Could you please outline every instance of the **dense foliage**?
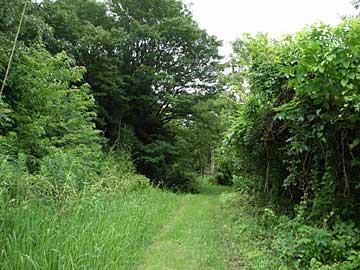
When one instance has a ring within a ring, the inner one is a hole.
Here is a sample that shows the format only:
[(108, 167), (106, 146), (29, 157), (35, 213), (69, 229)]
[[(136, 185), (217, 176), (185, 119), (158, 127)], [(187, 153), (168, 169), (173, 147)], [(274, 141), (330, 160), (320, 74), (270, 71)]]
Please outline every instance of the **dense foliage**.
[[(305, 29), (293, 36), (288, 36), (280, 41), (271, 40), (266, 35), (260, 34), (254, 37), (248, 35), (234, 43), (233, 74), (229, 80), (239, 92), (239, 106), (224, 145), (225, 163), (236, 176), (234, 180), (238, 187), (263, 200), (271, 201), (280, 211), (291, 211), (295, 205), (294, 220), (284, 222), (281, 226), (288, 226), (286, 231), (281, 230), (282, 246), (279, 251), (294, 269), (310, 269), (310, 262), (312, 269), (358, 269), (359, 232), (354, 227), (354, 222), (358, 224), (360, 189), (360, 148), (359, 119), (360, 105), (359, 93), (360, 85), (360, 45), (359, 41), (360, 27), (360, 19), (345, 19), (340, 25), (333, 27), (323, 24), (318, 24)], [(342, 237), (350, 239), (345, 242)]]
[[(207, 172), (216, 158), (217, 173), (205, 180), (214, 184), (233, 184), (239, 192), (223, 196), (223, 203), (233, 224), (231, 230), (236, 243), (255, 241), (239, 249), (248, 269), (269, 269), (354, 270), (360, 268), (360, 129), (360, 18), (348, 18), (334, 28), (320, 23), (278, 40), (273, 40), (262, 34), (245, 36), (234, 43), (234, 54), (229, 64), (229, 74), (220, 75), (223, 68), (218, 51), (221, 42), (200, 28), (185, 5), (180, 0), (54, 0), (34, 1), (24, 0), (0, 1), (0, 84), (5, 88), (0, 94), (0, 269), (37, 269), (65, 267), (70, 269), (89, 268), (104, 269), (99, 255), (108, 258), (105, 269), (133, 266), (138, 251), (144, 247), (161, 223), (155, 214), (168, 215), (179, 204), (173, 195), (150, 188), (150, 183), (175, 190), (198, 192), (196, 174)], [(120, 246), (108, 253), (115, 241), (124, 241), (128, 247), (124, 253)], [(101, 246), (103, 226), (107, 228), (108, 237)], [(74, 237), (80, 237), (74, 248), (73, 256), (71, 245)], [(92, 243), (89, 253), (84, 253), (88, 242)]]
[[(217, 76), (220, 71), (218, 49), (220, 42), (200, 29), (185, 6), (178, 0), (114, 1), (76, 0), (40, 1), (18, 0), (10, 1), (0, 0), (0, 83), (5, 88), (0, 94), (0, 269), (81, 269), (112, 269), (133, 267), (140, 253), (160, 227), (161, 223), (179, 202), (174, 195), (150, 188), (150, 180), (144, 174), (157, 184), (176, 189), (197, 192), (194, 174), (205, 164), (213, 149), (213, 141), (219, 138), (216, 127), (209, 132), (207, 120), (217, 118), (208, 112), (208, 102), (217, 95)], [(191, 129), (207, 130), (203, 137), (193, 140)], [(11, 51), (15, 44), (13, 59)], [(8, 67), (10, 72), (5, 80)]]
[(170, 122), (181, 122), (193, 113), (195, 104), (218, 91), (216, 84), (219, 69), (217, 48), (220, 43), (197, 26), (188, 10), (179, 1), (151, 0), (142, 2), (130, 1), (106, 1), (102, 3), (91, 0), (60, 0), (54, 2), (45, 0), (43, 7), (45, 21), (53, 28), (54, 35), (44, 42), (53, 54), (64, 50), (74, 57), (76, 64), (88, 68), (84, 78), (90, 85), (97, 102), (99, 110), (97, 125), (104, 133), (111, 143), (120, 146), (132, 147), (137, 166), (140, 172), (157, 182), (162, 181), (174, 186), (174, 178), (181, 177), (182, 171), (173, 171), (179, 161), (176, 154), (184, 148)]
[[(155, 183), (191, 190), (192, 172), (204, 166), (204, 162), (187, 162), (184, 155), (195, 160), (201, 155), (202, 160), (208, 159), (214, 147), (211, 139), (216, 129), (194, 142), (189, 134), (193, 126), (210, 126), (208, 119), (199, 115), (208, 113), (196, 103), (206, 104), (209, 98), (213, 98), (220, 88), (216, 84), (220, 68), (217, 48), (221, 43), (200, 29), (185, 6), (177, 0), (165, 1), (150, 0), (142, 4), (131, 1), (97, 1), (93, 0), (79, 1), (59, 0), (36, 3), (28, 2), (11, 69), (1, 100), (1, 139), (5, 155), (15, 155), (20, 152), (25, 154), (28, 169), (32, 172), (40, 171), (41, 159), (60, 148), (86, 147), (97, 156), (101, 149), (125, 149), (132, 154), (139, 172), (151, 178)], [(2, 2), (0, 69), (3, 75), (8, 64), (10, 53), (25, 1)], [(201, 153), (189, 151), (193, 147), (200, 148)]]

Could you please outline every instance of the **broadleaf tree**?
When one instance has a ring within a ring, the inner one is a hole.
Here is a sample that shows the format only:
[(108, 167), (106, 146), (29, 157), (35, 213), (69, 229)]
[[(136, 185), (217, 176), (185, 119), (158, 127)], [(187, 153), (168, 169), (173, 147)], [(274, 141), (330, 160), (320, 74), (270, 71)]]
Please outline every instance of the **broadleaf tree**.
[(218, 48), (220, 42), (214, 37), (209, 35), (197, 25), (188, 9), (178, 0), (158, 0), (136, 1), (118, 0), (99, 2), (92, 0), (81, 1), (59, 0), (57, 1), (45, 1), (43, 5), (46, 15), (45, 20), (54, 30), (54, 38), (47, 41), (47, 47), (54, 53), (65, 50), (76, 59), (76, 65), (85, 65), (87, 72), (84, 78), (90, 85), (99, 107), (98, 127), (102, 129), (107, 137), (115, 144), (122, 140), (122, 136), (129, 130), (133, 133), (134, 153), (140, 171), (153, 178), (165, 177), (159, 175), (165, 168), (157, 172), (158, 164), (149, 162), (160, 153), (154, 154), (145, 148), (153, 148), (153, 145), (169, 145), (159, 149), (161, 155), (167, 156), (163, 167), (175, 161), (170, 149), (174, 146), (175, 132), (169, 123), (173, 120), (182, 119), (190, 115), (194, 104), (218, 92), (220, 88), (217, 83), (217, 78), (220, 71)]

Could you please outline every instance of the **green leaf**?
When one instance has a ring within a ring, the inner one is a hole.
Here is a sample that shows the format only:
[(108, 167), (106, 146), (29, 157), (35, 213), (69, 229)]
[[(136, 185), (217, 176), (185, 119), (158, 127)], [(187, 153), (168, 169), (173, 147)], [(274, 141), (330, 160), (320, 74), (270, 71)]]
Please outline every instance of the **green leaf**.
[(351, 167), (355, 167), (359, 165), (360, 165), (360, 160), (352, 160), (351, 163)]
[(326, 58), (330, 63), (336, 56), (334, 54), (331, 54), (327, 56)]
[(313, 121), (314, 120), (316, 116), (313, 114), (308, 115), (307, 117), (309, 121)]
[(341, 81), (341, 85), (344, 87), (346, 87), (347, 83), (348, 83), (348, 79), (342, 79)]
[(350, 62), (348, 61), (343, 61), (343, 65), (345, 68), (349, 68), (350, 64)]
[(350, 144), (350, 148), (353, 149), (359, 145), (360, 143), (360, 139), (358, 138), (357, 138)]

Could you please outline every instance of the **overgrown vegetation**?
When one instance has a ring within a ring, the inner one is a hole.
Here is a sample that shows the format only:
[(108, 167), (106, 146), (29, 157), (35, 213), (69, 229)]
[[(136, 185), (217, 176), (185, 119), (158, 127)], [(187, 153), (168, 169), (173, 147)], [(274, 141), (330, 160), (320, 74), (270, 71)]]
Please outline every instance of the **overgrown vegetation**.
[[(14, 38), (25, 2), (27, 6), (10, 73), (1, 98), (1, 129), (2, 139), (12, 143), (11, 149), (13, 153), (22, 152), (27, 155), (30, 172), (39, 170), (38, 161), (49, 153), (49, 148), (69, 148), (80, 145), (86, 145), (95, 150), (100, 144), (103, 149), (125, 149), (131, 153), (138, 172), (148, 176), (155, 184), (187, 190), (191, 184), (189, 175), (201, 167), (214, 148), (212, 136), (217, 133), (216, 127), (210, 128), (208, 132), (194, 142), (191, 130), (210, 127), (206, 107), (209, 99), (213, 99), (221, 89), (216, 82), (220, 71), (218, 48), (220, 42), (200, 29), (185, 6), (179, 1), (150, 0), (142, 4), (132, 1), (120, 1), (70, 0), (46, 1), (36, 4), (29, 1), (17, 0), (10, 3), (3, 1), (1, 11), (1, 36), (0, 71), (5, 74)], [(198, 150), (194, 152), (187, 150), (195, 145)], [(195, 162), (186, 162), (189, 158)]]
[(358, 249), (359, 237), (359, 230), (356, 226), (353, 221), (343, 221), (337, 218), (332, 227), (328, 226), (328, 220), (323, 220), (324, 225), (319, 227), (309, 223), (304, 217), (305, 213), (301, 211), (294, 217), (277, 213), (270, 207), (265, 207), (259, 204), (246, 194), (237, 192), (239, 193), (230, 193), (222, 195), (221, 200), (229, 228), (230, 239), (234, 248), (233, 256), (241, 259), (244, 269), (260, 270), (277, 269), (299, 269), (322, 270), (359, 269), (359, 253)]
[(142, 258), (144, 252), (153, 238), (158, 232), (164, 222), (177, 206), (179, 201), (176, 195), (151, 189), (128, 193), (125, 197), (123, 193), (114, 192), (108, 195), (90, 192), (69, 198), (60, 206), (56, 207), (52, 205), (41, 203), (35, 200), (23, 202), (16, 207), (12, 207), (6, 211), (2, 210), (2, 218), (1, 227), (0, 240), (2, 253), (0, 257), (0, 269), (120, 269), (133, 269), (137, 261)]
[[(360, 19), (344, 19), (340, 25), (333, 27), (323, 24), (313, 25), (292, 36), (288, 36), (279, 41), (272, 40), (262, 33), (255, 36), (246, 35), (241, 39), (234, 43), (234, 57), (231, 65), (235, 71), (229, 78), (230, 83), (238, 90), (239, 102), (236, 116), (232, 118), (233, 123), (225, 140), (221, 159), (224, 165), (234, 176), (233, 180), (237, 188), (255, 198), (256, 205), (270, 204), (272, 210), (260, 210), (262, 217), (259, 227), (250, 225), (244, 229), (245, 233), (249, 230), (252, 237), (264, 235), (260, 243), (264, 243), (270, 259), (248, 269), (358, 269), (360, 249), (359, 218), (360, 193), (359, 162), (360, 157), (359, 146), (359, 106), (360, 72), (359, 68), (360, 50), (359, 36), (360, 30)], [(239, 230), (248, 223), (257, 218), (250, 215), (245, 217), (249, 222), (240, 217)], [(271, 224), (260, 225), (269, 219)]]
[(192, 142), (179, 135), (175, 126), (181, 125), (197, 112), (198, 102), (204, 102), (221, 90), (216, 84), (218, 75), (221, 70), (219, 63), (218, 47), (220, 42), (200, 29), (185, 6), (179, 1), (151, 0), (143, 1), (121, 0), (104, 1), (86, 0), (43, 1), (42, 9), (45, 14), (42, 18), (55, 34), (43, 40), (45, 45), (52, 53), (58, 53), (64, 50), (74, 58), (77, 65), (86, 67), (85, 81), (90, 85), (98, 106), (97, 127), (102, 130), (111, 143), (131, 148), (138, 171), (148, 177), (157, 184), (180, 188), (182, 183), (187, 191), (189, 183), (187, 174), (198, 168), (183, 162), (183, 157), (195, 158), (194, 154), (186, 150)]
[[(217, 95), (221, 88), (217, 87), (217, 78), (221, 68), (217, 48), (221, 43), (198, 26), (185, 6), (178, 0), (118, 1), (72, 0), (40, 1), (18, 0), (10, 1), (0, 0), (0, 83), (5, 88), (0, 94), (0, 269), (131, 269), (167, 218), (178, 205), (178, 197), (150, 186), (154, 184), (180, 191), (199, 192), (195, 176), (213, 149), (215, 130), (194, 141), (190, 129), (205, 129), (209, 124), (205, 120), (207, 103)], [(11, 60), (11, 50), (15, 43), (15, 53)], [(197, 152), (188, 151), (196, 146)], [(10, 71), (5, 79), (8, 67)]]
[[(3, 87), (0, 94), (0, 269), (132, 269), (165, 220), (180, 204), (177, 195), (159, 191), (159, 187), (181, 192), (198, 193), (200, 185), (216, 184), (233, 185), (237, 192), (224, 195), (222, 200), (231, 225), (229, 232), (234, 242), (235, 252), (246, 269), (353, 270), (360, 268), (360, 92), (360, 18), (347, 18), (335, 28), (319, 23), (280, 40), (272, 40), (264, 34), (247, 35), (235, 42), (233, 58), (228, 65), (233, 71), (225, 76), (218, 51), (221, 43), (198, 26), (188, 9), (180, 0), (54, 0), (34, 1), (26, 0), (0, 1), (0, 83)], [(217, 173), (199, 178), (213, 170), (215, 157)], [(222, 269), (222, 254), (214, 265)], [(209, 234), (215, 244), (215, 231), (212, 226)], [(215, 205), (215, 200), (208, 200), (207, 210)], [(213, 212), (203, 215), (210, 221)], [(210, 256), (204, 267), (212, 264)], [(192, 212), (201, 213), (195, 206)]]

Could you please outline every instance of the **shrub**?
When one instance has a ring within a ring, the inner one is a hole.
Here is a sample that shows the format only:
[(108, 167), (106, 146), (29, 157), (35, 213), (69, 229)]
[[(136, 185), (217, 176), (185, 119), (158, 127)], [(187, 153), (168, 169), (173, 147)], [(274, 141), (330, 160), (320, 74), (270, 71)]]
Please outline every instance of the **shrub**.
[(83, 192), (100, 193), (112, 191), (131, 191), (143, 189), (149, 187), (149, 179), (141, 175), (136, 174), (134, 166), (131, 160), (130, 154), (124, 151), (112, 152), (107, 154), (102, 152), (99, 145), (78, 145), (77, 147), (64, 149), (56, 148), (49, 149), (49, 154), (39, 161), (40, 166), (39, 171), (30, 174), (27, 169), (27, 155), (21, 154), (16, 157), (0, 155), (0, 204), (3, 206), (11, 201), (12, 204), (29, 199), (45, 200), (47, 202), (63, 202), (69, 198), (80, 196)]
[[(278, 41), (272, 40), (262, 33), (255, 36), (246, 35), (240, 40), (234, 43), (234, 74), (229, 78), (235, 89), (241, 89), (243, 96), (230, 128), (224, 141), (223, 152), (225, 156), (222, 161), (232, 170), (232, 174), (249, 173), (257, 174), (256, 185), (250, 183), (250, 190), (255, 187), (260, 199), (266, 196), (280, 207), (285, 208), (298, 203), (305, 197), (313, 203), (312, 216), (314, 220), (322, 218), (323, 214), (335, 208), (341, 209), (342, 217), (346, 219), (357, 218), (359, 214), (360, 195), (359, 197), (360, 147), (359, 126), (360, 97), (359, 93), (360, 79), (358, 67), (360, 54), (358, 34), (360, 30), (360, 18), (348, 18), (335, 27), (324, 24), (315, 24), (294, 35), (289, 35)], [(243, 91), (245, 80), (249, 91)]]
[(222, 172), (218, 172), (214, 175), (214, 179), (215, 183), (219, 184), (223, 184), (224, 182), (224, 178), (225, 180), (224, 174)]
[(230, 192), (232, 193), (223, 193), (220, 195), (220, 199), (219, 199), (222, 206), (226, 208), (232, 208), (232, 207), (236, 208), (241, 204), (241, 200), (242, 198), (239, 193), (235, 192)]
[(248, 194), (236, 192), (224, 194), (220, 197), (220, 201), (231, 223), (233, 237), (240, 256), (247, 261), (247, 266), (243, 269), (254, 270), (264, 269), (299, 270), (351, 270), (360, 269), (360, 230), (356, 228), (354, 222), (342, 220), (332, 212), (323, 220), (319, 226), (306, 222), (307, 213), (303, 205), (298, 207), (296, 216), (292, 218), (286, 215), (279, 214), (270, 208), (264, 208), (254, 201)]
[(214, 184), (225, 185), (231, 185), (232, 183), (232, 178), (228, 175), (221, 171), (216, 173), (212, 176), (212, 181)]
[(120, 182), (120, 185), (123, 190), (128, 191), (133, 191), (142, 190), (147, 188), (150, 187), (150, 180), (146, 177), (142, 175), (136, 174), (128, 174), (130, 175), (125, 175)]
[(193, 173), (187, 170), (182, 168), (179, 164), (174, 164), (169, 170), (166, 176), (164, 176), (164, 182), (160, 184), (166, 188), (169, 188), (176, 191), (182, 192), (199, 193), (199, 183), (197, 182), (196, 175)]
[(246, 174), (242, 174), (240, 175), (233, 175), (232, 180), (234, 186), (239, 192), (247, 194), (254, 194), (255, 191), (256, 193), (256, 184), (258, 180), (257, 181), (256, 176), (254, 176)]
[(204, 185), (213, 184), (217, 184), (215, 180), (214, 176), (200, 176), (196, 178), (196, 181), (200, 184), (206, 184)]
[(55, 198), (59, 198), (68, 194), (78, 192), (84, 189), (88, 185), (97, 181), (101, 169), (100, 162), (103, 157), (100, 147), (96, 145), (92, 147), (83, 145), (80, 145), (74, 148), (64, 149), (52, 148), (49, 155), (45, 156), (40, 163), (40, 170), (38, 174), (40, 175), (50, 182), (53, 188), (52, 195)]
[[(350, 259), (353, 259), (352, 268), (355, 264), (359, 265), (359, 261), (356, 262), (358, 252), (360, 240), (360, 234), (359, 230), (355, 229), (353, 223), (337, 220), (331, 228), (325, 226), (320, 228), (313, 225), (308, 225), (293, 219), (279, 225), (276, 229), (276, 239), (274, 243), (275, 249), (282, 260), (287, 264), (297, 269), (347, 269), (345, 268), (337, 268), (337, 265), (350, 265)], [(325, 268), (329, 266), (333, 268)]]

